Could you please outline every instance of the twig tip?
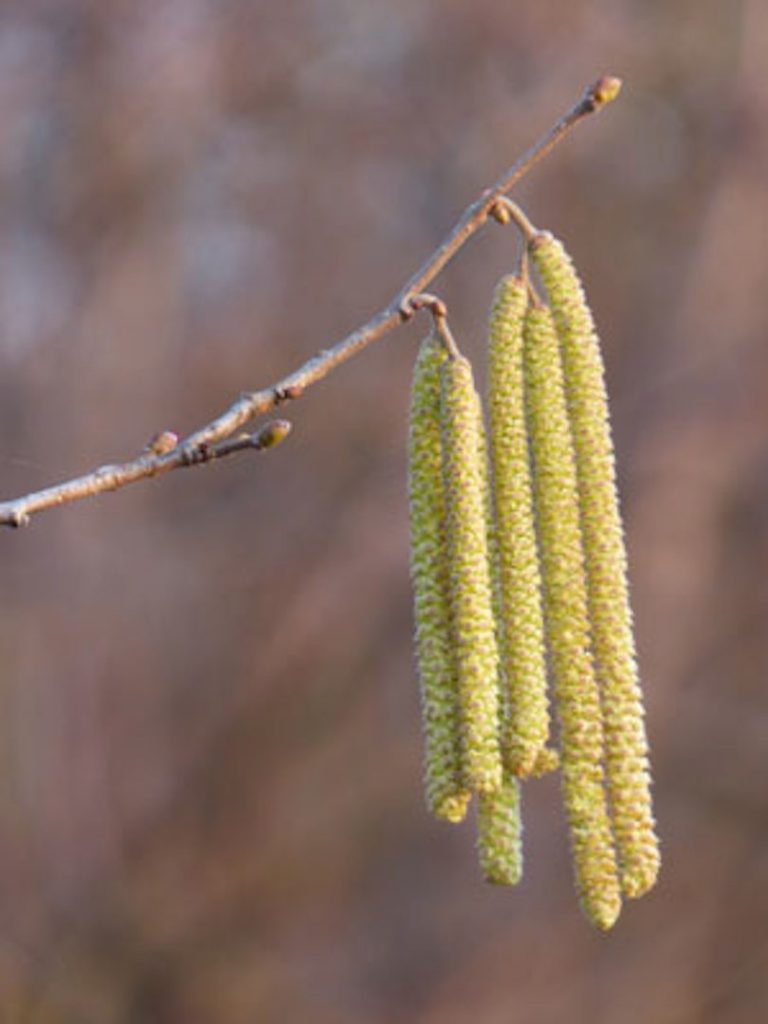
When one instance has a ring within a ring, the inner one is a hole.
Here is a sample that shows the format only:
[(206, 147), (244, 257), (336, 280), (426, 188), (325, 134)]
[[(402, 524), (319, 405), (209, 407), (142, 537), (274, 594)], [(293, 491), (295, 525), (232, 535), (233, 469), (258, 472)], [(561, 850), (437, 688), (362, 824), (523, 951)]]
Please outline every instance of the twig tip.
[(259, 430), (254, 439), (256, 447), (260, 449), (266, 449), (274, 447), (280, 443), (288, 436), (291, 431), (291, 423), (286, 420), (275, 420), (267, 424)]
[(622, 87), (622, 80), (616, 76), (608, 75), (603, 75), (592, 85), (588, 91), (588, 97), (595, 110), (615, 100), (618, 96)]

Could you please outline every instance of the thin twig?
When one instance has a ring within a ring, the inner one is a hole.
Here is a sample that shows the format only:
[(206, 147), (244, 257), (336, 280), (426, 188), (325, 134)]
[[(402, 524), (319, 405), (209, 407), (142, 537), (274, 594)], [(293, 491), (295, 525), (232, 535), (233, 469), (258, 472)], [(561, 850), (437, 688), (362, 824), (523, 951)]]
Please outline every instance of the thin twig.
[(275, 447), (287, 437), (291, 430), (291, 423), (285, 420), (274, 420), (264, 425), (254, 433), (244, 433), (231, 437), (212, 445), (205, 444), (189, 449), (183, 447), (179, 449), (185, 456), (184, 466), (199, 465), (246, 450), (265, 450)]
[(297, 398), (337, 367), (412, 317), (420, 305), (414, 299), (421, 294), (472, 235), (492, 216), (497, 216), (496, 207), (500, 198), (508, 191), (580, 121), (615, 98), (621, 82), (611, 76), (604, 76), (588, 88), (580, 100), (539, 140), (469, 206), (443, 240), (386, 307), (331, 348), (323, 349), (294, 372), (266, 389), (245, 393), (218, 417), (190, 435), (169, 451), (159, 451), (151, 445), (141, 456), (126, 463), (103, 466), (84, 476), (0, 504), (0, 525), (19, 526), (27, 524), (34, 513), (108, 491), (185, 466), (200, 464), (223, 454), (268, 446), (236, 442), (225, 450), (216, 446), (254, 417), (265, 413), (286, 401)]

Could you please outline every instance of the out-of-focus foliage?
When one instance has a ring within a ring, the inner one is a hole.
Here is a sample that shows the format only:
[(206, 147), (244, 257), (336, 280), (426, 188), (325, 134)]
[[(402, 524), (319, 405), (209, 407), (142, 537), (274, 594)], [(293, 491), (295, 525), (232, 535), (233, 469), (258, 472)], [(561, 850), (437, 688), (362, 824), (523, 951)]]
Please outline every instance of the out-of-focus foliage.
[[(0, 897), (0, 1017), (11, 1022), (217, 1024), (264, 1022), (451, 1024), (755, 1024), (768, 1007), (768, 857), (765, 773), (768, 739), (768, 393), (766, 202), (768, 138), (767, 6), (761, 2), (529, 2), (166, 0), (8, 0), (0, 22), (0, 467), (5, 498), (138, 450), (157, 429), (191, 430), (245, 388), (270, 383), (383, 305), (458, 214), (601, 71), (625, 77), (621, 101), (583, 127), (516, 192), (536, 223), (563, 236), (583, 272), (605, 344), (665, 865), (657, 891), (627, 909), (610, 937), (593, 934), (576, 909), (558, 784), (550, 778), (525, 785), (525, 881), (510, 894), (482, 884), (474, 861), (472, 830), (433, 823), (423, 808), (408, 566), (405, 442), (410, 370), (424, 325), (405, 329), (338, 372), (289, 409), (296, 430), (280, 451), (191, 472), (39, 517), (28, 531), (0, 533)], [(514, 264), (513, 231), (489, 226), (437, 283), (462, 346), (479, 366), (493, 283)]]

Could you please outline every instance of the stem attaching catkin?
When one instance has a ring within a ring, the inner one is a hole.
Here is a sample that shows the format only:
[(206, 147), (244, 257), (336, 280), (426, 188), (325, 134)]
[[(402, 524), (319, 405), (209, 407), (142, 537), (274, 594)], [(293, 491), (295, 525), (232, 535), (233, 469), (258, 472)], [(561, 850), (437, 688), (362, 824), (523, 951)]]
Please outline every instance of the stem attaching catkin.
[(529, 306), (524, 329), (524, 363), (529, 430), (535, 465), (535, 498), (544, 583), (546, 621), (560, 731), (564, 801), (569, 822), (577, 888), (584, 911), (599, 928), (612, 927), (621, 909), (619, 878), (605, 792), (603, 766), (604, 744), (600, 699), (592, 661), (584, 559), (581, 536), (576, 475), (558, 343), (550, 311), (541, 305)]
[(471, 794), (462, 783), (456, 660), (452, 633), (449, 560), (447, 547), (445, 498), (443, 487), (440, 415), (440, 364), (447, 358), (444, 347), (433, 337), (423, 341), (415, 366), (412, 389), (408, 454), (411, 539), (411, 572), (414, 594), (416, 633), (425, 745), (425, 786), (428, 806), (436, 817), (458, 823), (465, 817)]
[(531, 253), (549, 297), (559, 337), (578, 478), (580, 514), (586, 560), (593, 649), (602, 698), (606, 748), (606, 773), (624, 894), (631, 897), (641, 896), (653, 886), (659, 870), (660, 858), (651, 802), (649, 761), (641, 690), (638, 677), (627, 577), (627, 560), (616, 483), (615, 457), (611, 433), (603, 362), (593, 318), (577, 273), (561, 242), (542, 232), (531, 243)]
[(462, 356), (452, 356), (442, 363), (441, 419), (443, 450), (443, 468), (447, 515), (451, 602), (455, 658), (457, 662), (463, 765), (463, 781), (466, 787), (477, 792), (493, 792), (501, 786), (502, 770), (498, 730), (499, 708), (498, 681), (498, 659), (487, 529), (485, 448), (482, 444), (481, 416), (470, 363)]
[(499, 283), (494, 296), (489, 325), (489, 403), (500, 599), (500, 635), (501, 657), (508, 688), (508, 712), (502, 727), (502, 749), (511, 771), (522, 778), (533, 773), (539, 754), (547, 742), (550, 729), (540, 572), (534, 521), (530, 457), (525, 412), (523, 369), (523, 323), (528, 300), (528, 283), (517, 276), (505, 276)]

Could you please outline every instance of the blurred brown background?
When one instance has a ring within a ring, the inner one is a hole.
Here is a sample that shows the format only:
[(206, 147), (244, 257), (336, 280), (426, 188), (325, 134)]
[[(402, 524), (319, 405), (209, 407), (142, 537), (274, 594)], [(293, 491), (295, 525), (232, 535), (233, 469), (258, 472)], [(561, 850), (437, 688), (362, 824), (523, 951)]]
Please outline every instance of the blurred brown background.
[[(626, 910), (612, 935), (595, 935), (577, 909), (556, 780), (526, 788), (526, 878), (518, 891), (493, 890), (478, 879), (471, 828), (451, 829), (427, 818), (420, 789), (421, 741), (411, 639), (404, 449), (410, 368), (424, 323), (404, 329), (341, 369), (288, 410), (295, 432), (279, 451), (173, 476), (36, 518), (28, 531), (1, 533), (0, 1021), (48, 1024), (352, 1024), (754, 1024), (768, 1019), (768, 295), (768, 6), (761, 0), (521, 2), (444, 0), (220, 0), (5, 1), (0, 12), (0, 464), (3, 498), (135, 453), (156, 429), (193, 430), (245, 388), (269, 384), (383, 306), (466, 205), (603, 71), (625, 77), (622, 100), (584, 126), (515, 192), (534, 220), (564, 236), (583, 270), (606, 344), (665, 864), (658, 890)], [(456, 334), (480, 365), (490, 289), (515, 255), (514, 232), (487, 227), (434, 286), (449, 303)]]

